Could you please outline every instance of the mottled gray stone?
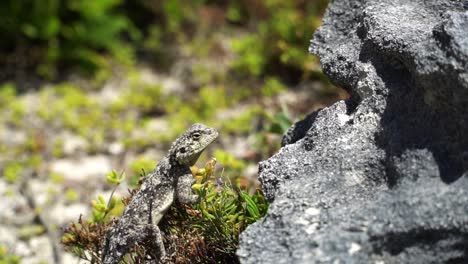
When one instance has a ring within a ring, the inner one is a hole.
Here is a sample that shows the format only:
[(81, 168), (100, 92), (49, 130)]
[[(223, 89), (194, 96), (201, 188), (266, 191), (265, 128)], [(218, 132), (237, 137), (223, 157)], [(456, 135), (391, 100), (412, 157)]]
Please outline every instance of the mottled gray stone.
[(260, 164), (259, 175), (266, 196), (272, 203), (267, 216), (251, 226), (242, 234), (238, 254), (242, 263), (468, 263), (468, 76), (468, 1), (429, 0), (363, 0), (359, 1), (337, 0), (330, 3), (322, 26), (315, 34), (309, 50), (320, 57), (323, 69), (333, 83), (346, 89), (352, 98), (310, 114), (305, 120), (293, 126), (283, 139), (283, 148), (274, 156)]

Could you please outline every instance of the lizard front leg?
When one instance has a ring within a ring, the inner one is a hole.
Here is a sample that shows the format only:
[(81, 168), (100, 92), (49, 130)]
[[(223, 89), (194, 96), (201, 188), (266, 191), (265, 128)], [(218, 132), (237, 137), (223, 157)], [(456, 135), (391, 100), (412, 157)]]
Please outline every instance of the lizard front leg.
[(147, 228), (146, 232), (151, 239), (149, 240), (151, 245), (151, 247), (155, 250), (150, 254), (154, 257), (157, 257), (153, 261), (148, 262), (150, 263), (164, 263), (166, 260), (166, 254), (165, 247), (163, 243), (161, 232), (158, 226), (153, 224), (148, 224), (146, 228)]
[(185, 174), (181, 176), (180, 176), (178, 180), (176, 189), (178, 200), (180, 203), (185, 204), (191, 204), (195, 203), (198, 199), (198, 195), (193, 194), (191, 187), (195, 180), (194, 179), (192, 175), (193, 174)]
[(164, 263), (166, 258), (166, 254), (165, 247), (163, 243), (161, 232), (158, 226), (159, 223), (162, 218), (171, 205), (174, 199), (174, 192), (173, 187), (165, 186), (160, 188), (160, 192), (155, 192), (152, 198), (150, 205), (150, 217), (149, 222), (146, 226), (147, 232), (146, 232), (150, 242), (152, 250), (150, 254), (155, 257), (159, 256), (159, 261), (155, 263)]

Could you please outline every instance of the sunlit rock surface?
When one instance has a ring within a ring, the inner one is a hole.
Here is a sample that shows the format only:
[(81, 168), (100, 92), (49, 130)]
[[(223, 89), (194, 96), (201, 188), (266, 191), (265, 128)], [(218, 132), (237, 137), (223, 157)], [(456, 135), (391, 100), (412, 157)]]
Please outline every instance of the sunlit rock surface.
[(351, 100), (338, 102), (327, 108), (311, 114), (303, 121), (292, 127), (283, 140), (284, 147), (274, 156), (260, 164), (259, 175), (265, 194), (272, 202), (268, 215), (262, 220), (249, 227), (242, 235), (238, 254), (242, 263), (468, 263), (468, 22), (468, 1), (414, 0), (359, 1), (337, 0), (330, 4), (322, 26), (315, 34), (309, 50), (319, 56), (325, 72), (335, 84), (346, 89), (351, 95)]

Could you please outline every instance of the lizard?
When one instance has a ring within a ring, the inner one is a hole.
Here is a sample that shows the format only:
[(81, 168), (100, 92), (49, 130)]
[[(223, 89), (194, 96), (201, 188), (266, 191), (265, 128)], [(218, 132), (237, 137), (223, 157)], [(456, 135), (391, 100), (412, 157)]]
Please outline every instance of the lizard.
[(118, 222), (107, 232), (103, 249), (101, 255), (101, 259), (104, 264), (117, 264), (130, 249), (138, 243), (147, 242), (154, 244), (155, 248), (151, 255), (159, 255), (160, 261), (163, 261), (166, 255), (161, 233), (158, 224), (175, 199), (184, 204), (192, 204), (197, 201), (198, 195), (192, 193), (191, 185), (195, 182), (189, 167), (194, 165), (201, 154), (218, 136), (218, 131), (202, 124), (194, 124), (173, 142), (167, 154), (160, 162), (154, 171), (146, 177), (140, 188), (126, 208)]

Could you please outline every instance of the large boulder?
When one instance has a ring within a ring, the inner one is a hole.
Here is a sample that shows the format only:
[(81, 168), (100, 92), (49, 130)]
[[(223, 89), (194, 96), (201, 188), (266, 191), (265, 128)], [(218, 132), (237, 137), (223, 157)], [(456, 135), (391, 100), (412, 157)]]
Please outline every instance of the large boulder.
[(238, 254), (242, 263), (468, 263), (468, 2), (451, 0), (335, 0), (328, 7), (322, 26), (315, 34), (309, 50), (320, 57), (323, 69), (333, 83), (346, 89), (352, 95), (348, 101), (340, 101), (311, 115), (291, 128), (283, 139), (283, 148), (274, 156), (260, 164), (259, 177), (266, 197), (272, 202), (267, 216), (242, 232)]

